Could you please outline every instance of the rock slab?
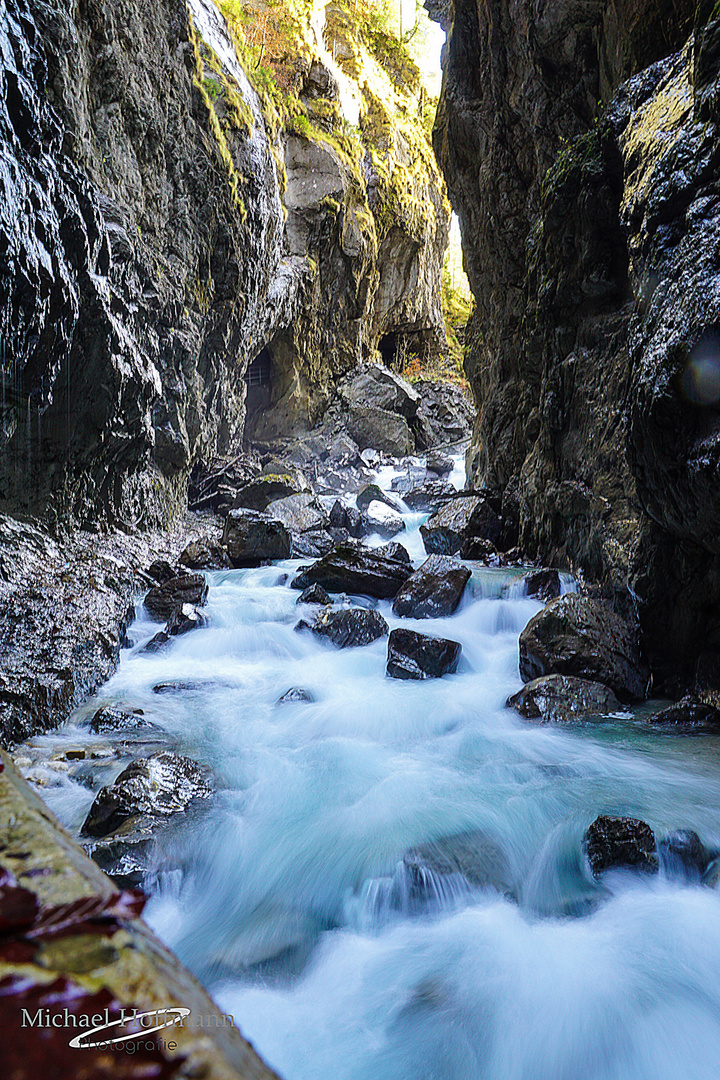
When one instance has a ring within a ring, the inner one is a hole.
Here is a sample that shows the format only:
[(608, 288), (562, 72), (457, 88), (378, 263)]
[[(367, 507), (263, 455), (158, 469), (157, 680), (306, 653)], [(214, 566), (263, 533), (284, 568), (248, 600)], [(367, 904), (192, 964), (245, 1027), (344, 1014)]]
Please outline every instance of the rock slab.
[(461, 645), (457, 642), (447, 639), (429, 636), (404, 628), (398, 628), (391, 632), (389, 641), (386, 672), (389, 677), (408, 680), (421, 680), (440, 677), (456, 672), (461, 652)]

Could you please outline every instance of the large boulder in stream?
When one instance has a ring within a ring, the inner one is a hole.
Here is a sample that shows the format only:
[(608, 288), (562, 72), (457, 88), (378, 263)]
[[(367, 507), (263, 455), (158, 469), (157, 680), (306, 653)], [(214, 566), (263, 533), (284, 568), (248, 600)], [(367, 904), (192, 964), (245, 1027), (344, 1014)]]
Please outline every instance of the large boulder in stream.
[(224, 549), (219, 543), (208, 538), (205, 538), (189, 543), (179, 557), (179, 564), (191, 570), (218, 569), (229, 568), (231, 564)]
[(422, 680), (430, 678), (438, 678), (456, 672), (461, 652), (460, 643), (447, 639), (427, 635), (405, 628), (397, 628), (391, 632), (389, 639), (386, 672), (389, 677), (407, 680)]
[(176, 612), (182, 610), (184, 604), (196, 606), (201, 606), (206, 603), (208, 594), (208, 586), (202, 574), (183, 574), (172, 578), (150, 589), (144, 600), (144, 606), (152, 618), (159, 620), (167, 620)]
[(341, 398), (350, 409), (368, 406), (379, 409), (411, 419), (415, 416), (420, 402), (419, 396), (408, 382), (392, 371), (381, 365), (362, 364), (358, 366), (338, 384), (338, 392)]
[(443, 554), (450, 555), (458, 553), (471, 538), (476, 537), (489, 541), (495, 546), (500, 540), (502, 528), (500, 519), (493, 509), (481, 496), (458, 496), (449, 501), (424, 524), (419, 527), (426, 550), (429, 554)]
[(414, 451), (415, 441), (407, 421), (403, 417), (379, 408), (366, 405), (358, 405), (350, 408), (347, 419), (347, 430), (361, 449), (372, 448), (394, 457), (405, 457)]
[(559, 673), (601, 683), (611, 688), (620, 700), (626, 702), (644, 699), (649, 673), (641, 653), (636, 629), (602, 602), (575, 594), (567, 594), (552, 601), (527, 624), (519, 639), (520, 660), (519, 665), (521, 676), (526, 683), (548, 674)]
[(414, 487), (405, 494), (403, 498), (408, 508), (414, 511), (427, 511), (435, 513), (449, 502), (457, 497), (457, 491), (454, 486), (445, 480), (437, 479), (430, 479)]
[(645, 718), (643, 722), (647, 726), (668, 734), (720, 734), (720, 711), (714, 706), (698, 700), (689, 695), (679, 701)]
[(292, 548), (290, 533), (282, 522), (258, 511), (237, 509), (229, 512), (225, 522), (222, 541), (233, 567), (244, 567), (257, 566), (264, 562), (290, 557)]
[(313, 495), (306, 493), (299, 493), (271, 502), (268, 507), (268, 515), (275, 520), (279, 521), (292, 533), (304, 533), (326, 528), (329, 522), (323, 507)]
[(382, 502), (373, 500), (367, 507), (363, 515), (367, 525), (367, 532), (376, 533), (386, 539), (393, 537), (406, 530), (405, 522), (399, 513)]
[(184, 811), (193, 800), (207, 798), (212, 792), (207, 773), (197, 763), (186, 757), (166, 751), (133, 761), (122, 771), (113, 784), (103, 788), (98, 792), (80, 832), (85, 836), (102, 837), (113, 832), (129, 819), (139, 816), (162, 819)]
[(389, 633), (388, 624), (379, 612), (362, 608), (322, 611), (309, 627), (314, 634), (329, 639), (332, 643), (341, 648), (367, 645)]
[(630, 868), (654, 874), (658, 869), (658, 860), (655, 839), (652, 829), (642, 820), (625, 817), (616, 817), (601, 815), (587, 829), (584, 840), (585, 848), (593, 874), (597, 876), (606, 870), (618, 868)]
[(561, 723), (580, 719), (590, 715), (607, 714), (619, 710), (620, 704), (612, 690), (600, 683), (559, 674), (552, 674), (529, 682), (517, 693), (508, 698), (507, 706), (514, 708), (526, 719), (543, 722)]
[(452, 615), (458, 607), (467, 583), (471, 576), (470, 570), (457, 561), (447, 556), (431, 555), (422, 565), (405, 583), (396, 595), (393, 605), (393, 611), (397, 616), (413, 618), (433, 618)]
[(412, 568), (409, 562), (385, 553), (382, 548), (374, 549), (362, 548), (349, 543), (339, 545), (328, 554), (300, 572), (292, 582), (292, 587), (304, 589), (316, 582), (330, 593), (344, 592), (382, 599), (392, 598), (411, 574)]

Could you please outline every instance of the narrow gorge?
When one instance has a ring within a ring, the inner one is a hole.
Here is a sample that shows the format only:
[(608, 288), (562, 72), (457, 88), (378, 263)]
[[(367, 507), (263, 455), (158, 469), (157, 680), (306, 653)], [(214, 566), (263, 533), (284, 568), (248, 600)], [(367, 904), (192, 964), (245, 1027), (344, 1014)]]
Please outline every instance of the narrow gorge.
[(9, 1080), (185, 1077), (310, 1080), (716, 1080), (720, 1058), (720, 504), (720, 10), (714, 0), (426, 0), (426, 5), (378, 0), (0, 0), (0, 1070)]

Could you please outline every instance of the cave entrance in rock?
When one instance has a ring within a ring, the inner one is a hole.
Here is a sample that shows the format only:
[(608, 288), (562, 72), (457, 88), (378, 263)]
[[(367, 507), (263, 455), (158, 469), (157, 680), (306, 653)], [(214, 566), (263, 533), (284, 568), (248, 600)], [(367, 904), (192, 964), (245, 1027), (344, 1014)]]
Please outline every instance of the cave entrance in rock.
[(254, 422), (262, 413), (268, 409), (271, 401), (273, 374), (273, 360), (270, 348), (266, 345), (248, 365), (245, 375), (246, 389), (246, 439), (254, 426)]
[(400, 342), (401, 336), (395, 331), (391, 331), (383, 336), (378, 343), (378, 349), (381, 355), (382, 363), (388, 368), (392, 370), (399, 370), (403, 362), (402, 350)]

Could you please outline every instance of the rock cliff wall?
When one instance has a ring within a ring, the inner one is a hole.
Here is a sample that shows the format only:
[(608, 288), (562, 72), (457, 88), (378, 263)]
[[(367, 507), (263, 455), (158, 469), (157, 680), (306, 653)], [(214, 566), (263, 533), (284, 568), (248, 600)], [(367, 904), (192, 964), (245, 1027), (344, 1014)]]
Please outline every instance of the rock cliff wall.
[[(408, 176), (400, 194), (391, 179), (404, 150), (400, 122), (394, 144), (373, 158), (359, 134), (383, 95), (365, 94), (352, 132), (335, 104), (337, 85), (316, 54), (324, 50), (310, 35), (311, 10), (302, 10), (304, 38), (293, 57), (298, 77), (281, 92), (271, 81), (253, 87), (237, 58), (224, 21), (210, 0), (152, 0), (143, 4), (8, 0), (0, 30), (2, 96), (0, 116), (0, 504), (7, 513), (29, 513), (59, 523), (101, 518), (125, 526), (166, 522), (183, 506), (187, 477), (195, 463), (241, 446), (245, 428), (248, 366), (253, 363), (269, 386), (262, 404), (276, 406), (266, 436), (315, 419), (338, 377), (394, 333), (414, 333), (438, 341), (443, 322), (436, 298), (447, 229), (447, 205), (426, 141), (425, 157), (404, 162)], [(407, 110), (418, 93), (403, 77), (390, 106)], [(324, 116), (310, 122), (306, 101)], [(392, 263), (400, 260), (404, 273), (393, 276)]]
[(470, 462), (476, 482), (501, 491), (506, 509), (517, 514), (525, 548), (636, 600), (658, 688), (718, 687), (720, 568), (716, 536), (720, 513), (717, 494), (720, 282), (717, 248), (720, 202), (718, 121), (720, 13), (711, 3), (567, 2), (550, 5), (525, 2), (457, 0), (445, 60), (444, 85), (434, 138), (461, 226), (468, 272), (476, 303), (467, 368), (480, 410)]

